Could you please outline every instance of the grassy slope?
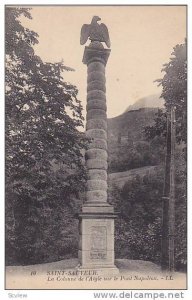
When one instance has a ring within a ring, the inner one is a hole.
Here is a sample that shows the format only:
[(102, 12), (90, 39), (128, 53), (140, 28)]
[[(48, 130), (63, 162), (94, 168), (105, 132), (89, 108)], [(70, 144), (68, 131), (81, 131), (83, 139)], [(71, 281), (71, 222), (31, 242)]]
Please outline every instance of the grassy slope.
[(153, 174), (155, 174), (157, 170), (158, 167), (156, 166), (147, 166), (145, 167), (144, 167), (133, 169), (123, 172), (112, 173), (108, 175), (109, 186), (110, 185), (115, 185), (120, 188), (128, 181), (138, 175), (142, 177), (146, 175)]

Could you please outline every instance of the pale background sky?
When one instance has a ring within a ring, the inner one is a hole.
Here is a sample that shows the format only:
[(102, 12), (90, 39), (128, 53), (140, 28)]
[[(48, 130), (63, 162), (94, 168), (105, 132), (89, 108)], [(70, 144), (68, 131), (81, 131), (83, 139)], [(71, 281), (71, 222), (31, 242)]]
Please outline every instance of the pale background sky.
[(79, 98), (82, 102), (85, 116), (86, 96), (86, 81), (87, 77), (86, 72), (87, 67), (82, 62), (84, 47), (80, 45), (80, 31), (83, 24), (90, 24), (93, 15), (97, 15), (101, 17), (101, 21), (107, 25), (111, 41), (111, 53), (106, 67), (107, 105), (108, 117), (114, 117), (124, 112), (128, 106), (143, 97), (161, 92), (161, 88), (156, 85), (153, 81), (164, 76), (161, 72), (162, 65), (169, 61), (173, 47), (177, 44), (183, 43), (186, 36), (186, 6), (73, 6), (33, 6), (31, 12), (33, 20), (22, 18), (22, 24), (38, 33), (39, 35), (39, 43), (35, 48), (36, 54), (40, 56), (44, 61), (53, 62), (64, 60), (65, 65), (75, 68), (75, 72), (66, 72), (64, 79), (76, 85), (79, 90)]

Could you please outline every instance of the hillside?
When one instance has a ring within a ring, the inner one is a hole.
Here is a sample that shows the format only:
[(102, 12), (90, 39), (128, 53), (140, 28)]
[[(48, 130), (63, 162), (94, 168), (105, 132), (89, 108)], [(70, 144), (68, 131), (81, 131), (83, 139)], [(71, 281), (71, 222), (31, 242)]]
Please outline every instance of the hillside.
[(160, 94), (156, 94), (154, 95), (150, 95), (146, 97), (144, 97), (135, 102), (134, 104), (129, 106), (126, 110), (126, 112), (129, 111), (138, 109), (143, 108), (149, 107), (152, 108), (163, 108), (164, 106), (164, 99), (160, 98)]
[(134, 141), (142, 140), (143, 138), (143, 131), (144, 127), (152, 124), (155, 116), (155, 114), (158, 110), (158, 108), (139, 108), (139, 109), (128, 111), (120, 115), (120, 116), (108, 119), (108, 138), (109, 144), (114, 141), (118, 143), (120, 139), (120, 136), (122, 140), (129, 139), (130, 139)]
[(164, 99), (160, 98), (159, 93), (154, 95), (150, 95), (137, 100), (134, 104), (129, 106), (124, 113), (116, 117), (108, 119), (108, 133), (109, 145), (113, 141), (120, 142), (123, 140), (128, 139), (134, 141), (143, 140), (143, 131), (144, 127), (151, 125), (153, 122), (155, 115), (159, 108), (162, 109), (164, 108)]
[(129, 170), (124, 172), (120, 172), (114, 173), (109, 174), (108, 179), (109, 186), (113, 186), (114, 185), (118, 187), (118, 188), (122, 188), (125, 183), (133, 178), (138, 175), (142, 177), (143, 177), (146, 175), (152, 175), (156, 174), (158, 167), (156, 166), (146, 166), (148, 167), (143, 167)]
[(157, 165), (161, 162), (162, 156), (158, 148), (154, 145), (152, 145), (146, 140), (144, 132), (145, 127), (153, 124), (155, 116), (159, 108), (138, 108), (140, 109), (128, 111), (115, 118), (108, 119), (108, 135), (109, 173), (115, 173), (137, 168), (148, 166), (153, 166)]

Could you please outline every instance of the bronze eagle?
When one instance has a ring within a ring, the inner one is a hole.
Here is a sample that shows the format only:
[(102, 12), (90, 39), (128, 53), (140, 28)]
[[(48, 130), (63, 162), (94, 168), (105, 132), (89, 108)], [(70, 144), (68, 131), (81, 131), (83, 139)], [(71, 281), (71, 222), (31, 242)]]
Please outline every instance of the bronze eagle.
[(101, 23), (101, 24), (96, 23), (101, 20), (101, 18), (97, 16), (94, 16), (92, 19), (91, 24), (84, 24), (82, 27), (81, 32), (80, 43), (81, 45), (85, 44), (88, 39), (88, 37), (91, 41), (95, 41), (104, 42), (107, 46), (109, 49), (111, 45), (109, 35), (108, 30), (105, 24)]

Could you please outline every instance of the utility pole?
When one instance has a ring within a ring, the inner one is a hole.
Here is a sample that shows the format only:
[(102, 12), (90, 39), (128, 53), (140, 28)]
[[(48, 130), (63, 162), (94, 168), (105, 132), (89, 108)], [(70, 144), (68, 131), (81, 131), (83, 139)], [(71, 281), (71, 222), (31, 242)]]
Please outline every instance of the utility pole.
[(174, 169), (175, 161), (175, 109), (173, 105), (167, 115), (167, 132), (166, 149), (165, 172), (164, 186), (163, 195), (163, 205), (162, 228), (162, 235), (161, 256), (161, 264), (162, 270), (166, 270), (173, 271), (174, 269), (174, 242), (175, 220), (175, 167)]
[(170, 188), (169, 207), (169, 271), (174, 271), (174, 245), (175, 225), (175, 108), (171, 106), (171, 153), (170, 172)]

